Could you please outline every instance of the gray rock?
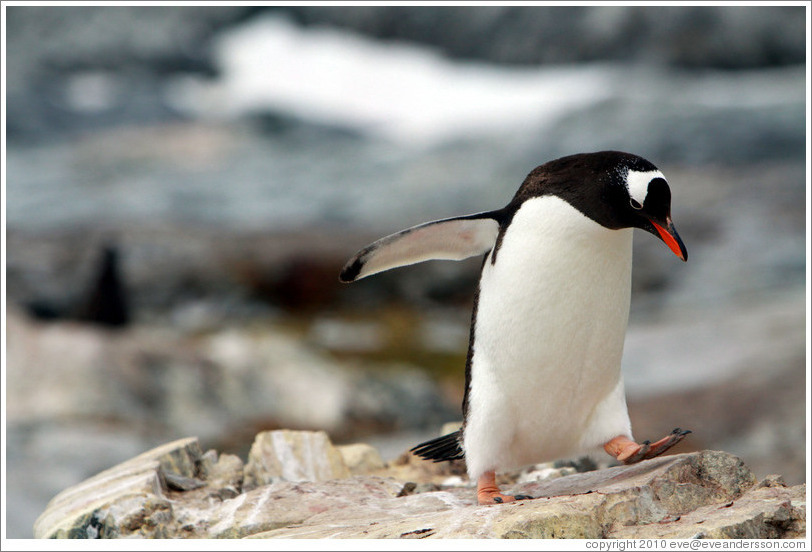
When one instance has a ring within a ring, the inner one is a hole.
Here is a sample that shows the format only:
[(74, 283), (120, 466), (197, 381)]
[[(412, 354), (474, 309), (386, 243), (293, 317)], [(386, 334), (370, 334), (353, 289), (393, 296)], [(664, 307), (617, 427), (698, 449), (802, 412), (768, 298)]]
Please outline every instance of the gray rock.
[[(729, 502), (741, 501), (740, 517), (748, 520), (754, 534), (763, 538), (780, 536), (770, 519), (781, 518), (784, 527), (801, 523), (804, 514), (787, 506), (771, 517), (762, 513), (777, 511), (771, 504), (757, 514), (749, 508), (763, 497), (745, 495), (753, 487), (754, 477), (739, 460), (725, 453), (709, 452), (661, 458), (633, 466), (614, 468), (564, 477), (551, 482), (515, 485), (510, 491), (534, 494), (538, 500), (491, 508), (475, 505), (473, 490), (455, 489), (406, 497), (400, 509), (387, 512), (387, 518), (376, 517), (377, 523), (370, 526), (367, 513), (356, 512), (354, 520), (348, 511), (341, 511), (345, 522), (340, 524), (333, 520), (328, 528), (322, 518), (314, 517), (300, 527), (280, 529), (254, 536), (266, 538), (320, 538), (325, 536), (355, 538), (623, 538), (631, 532), (627, 527), (643, 527), (640, 533), (650, 537), (669, 534), (670, 524), (680, 520), (686, 512), (702, 509), (704, 515), (722, 508)], [(804, 507), (796, 498), (803, 497), (803, 487), (794, 490), (797, 506)], [(719, 518), (717, 525), (723, 528), (730, 524)], [(431, 513), (420, 510), (434, 503)], [(736, 536), (717, 532), (713, 536)], [(438, 497), (443, 506), (434, 504)]]
[(196, 536), (211, 538), (239, 538), (262, 533), (268, 531), (302, 524), (316, 516), (337, 514), (340, 519), (343, 511), (366, 507), (375, 507), (382, 501), (393, 500), (402, 485), (392, 479), (366, 476), (319, 482), (280, 482), (261, 487), (223, 503), (215, 509), (199, 512), (210, 527), (206, 531)]
[(516, 483), (525, 483), (558, 478), (576, 473), (576, 469), (574, 467), (568, 466), (556, 468), (549, 464), (538, 464), (527, 470), (520, 473), (517, 479)]
[[(218, 486), (232, 484), (239, 465), (229, 455), (201, 454), (195, 438), (172, 442), (109, 470), (56, 496), (35, 525), (36, 537), (123, 537), (127, 536), (213, 538), (686, 538), (796, 538), (805, 534), (805, 486), (785, 487), (776, 475), (761, 485), (739, 458), (716, 450), (662, 457), (637, 464), (581, 473), (546, 481), (514, 484), (506, 490), (538, 497), (532, 500), (497, 506), (478, 506), (473, 489), (466, 485), (438, 489), (422, 482), (426, 492), (415, 492), (419, 484), (388, 476), (346, 476), (350, 473), (324, 433), (283, 431), (259, 434), (247, 471), (258, 454), (291, 464), (271, 467), (301, 481), (286, 481), (274, 475), (275, 482), (232, 496), (220, 496)], [(205, 487), (181, 491), (169, 489), (162, 474), (168, 471), (205, 481)], [(302, 455), (309, 444), (321, 451), (321, 468), (315, 468), (315, 456), (310, 456), (309, 481), (303, 481)], [(344, 472), (344, 477), (325, 479), (329, 475)], [(403, 474), (395, 469), (381, 473)], [(231, 472), (229, 477), (214, 476)]]
[[(145, 325), (115, 333), (73, 322), (36, 323), (10, 305), (6, 317), (9, 403), (6, 408), (10, 445), (8, 460), (12, 482), (8, 489), (19, 509), (9, 513), (11, 533), (16, 538), (31, 538), (30, 527), (49, 499), (60, 490), (122, 460), (181, 435), (196, 435), (211, 447), (244, 454), (258, 427), (322, 427), (346, 442), (359, 439), (362, 431), (417, 427), (447, 418), (454, 408), (446, 403), (427, 375), (405, 365), (386, 371), (335, 360), (268, 326), (260, 333), (240, 327), (203, 334), (191, 334)], [(241, 491), (240, 466), (233, 466), (230, 487), (223, 496)], [(306, 395), (320, 405), (316, 410), (300, 399)]]
[(334, 8), (325, 6), (287, 7), (300, 20), (313, 25), (333, 24), (382, 38), (420, 41), (440, 47), (447, 55), (468, 59), (484, 59), (515, 64), (554, 63), (616, 59), (671, 64), (678, 66), (740, 68), (776, 63), (802, 62), (804, 47), (801, 11), (790, 8), (655, 6), (530, 7), (510, 6), (424, 8), (403, 6)]
[(384, 463), (378, 450), (374, 447), (365, 443), (356, 443), (337, 447), (342, 457), (344, 463), (352, 475), (361, 475), (376, 471), (384, 468)]
[(167, 328), (163, 331), (143, 326), (118, 335), (76, 323), (60, 322), (45, 326), (33, 322), (14, 309), (8, 309), (8, 386), (14, 398), (7, 411), (10, 423), (42, 419), (102, 418), (127, 420), (150, 431), (163, 430), (169, 435), (193, 434), (207, 440), (216, 440), (233, 433), (235, 426), (249, 426), (259, 420), (280, 426), (318, 427), (351, 439), (353, 429), (361, 424), (384, 429), (422, 427), (451, 411), (429, 376), (412, 366), (400, 365), (391, 370), (359, 369), (308, 348), (307, 344), (270, 326), (259, 333), (238, 326), (197, 337)]
[(281, 481), (321, 481), (345, 478), (350, 475), (342, 454), (334, 447), (326, 433), (322, 431), (308, 432), (302, 431), (279, 430), (263, 432), (257, 435), (251, 447), (245, 469), (244, 489), (249, 491), (258, 487)]
[(203, 478), (208, 481), (210, 486), (219, 489), (218, 494), (230, 497), (234, 496), (240, 492), (242, 488), (244, 479), (244, 466), (242, 460), (235, 455), (229, 454), (221, 454), (217, 459), (217, 453), (213, 450), (209, 450), (201, 459), (200, 471)]
[(613, 536), (621, 538), (736, 538), (757, 539), (780, 538), (803, 538), (805, 534), (805, 484), (790, 488), (780, 487), (754, 489), (746, 493), (738, 499), (726, 503), (703, 506), (676, 518), (671, 523), (624, 527), (618, 529)]
[(169, 473), (193, 478), (201, 452), (196, 438), (187, 438), (161, 446), (107, 470), (83, 482), (60, 493), (50, 501), (46, 510), (34, 523), (34, 536), (38, 538), (87, 538), (116, 537), (131, 533), (151, 537), (166, 537), (167, 522), (171, 520), (171, 505), (166, 496), (168, 488), (164, 474)]

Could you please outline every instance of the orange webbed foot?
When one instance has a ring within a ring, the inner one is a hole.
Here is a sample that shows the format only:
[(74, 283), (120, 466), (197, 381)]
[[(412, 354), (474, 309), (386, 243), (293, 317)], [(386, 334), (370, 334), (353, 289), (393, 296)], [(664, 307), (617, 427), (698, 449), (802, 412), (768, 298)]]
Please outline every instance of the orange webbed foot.
[(635, 463), (658, 456), (666, 451), (682, 440), (686, 436), (692, 432), (689, 430), (683, 430), (680, 428), (675, 428), (670, 434), (654, 443), (647, 440), (639, 444), (624, 436), (615, 437), (604, 445), (606, 452), (613, 456), (619, 461), (625, 464), (631, 464)]
[(502, 494), (495, 482), (495, 471), (490, 471), (484, 473), (478, 480), (477, 496), (479, 505), (487, 505), (508, 503), (520, 500), (532, 499), (532, 497), (525, 495), (508, 495)]

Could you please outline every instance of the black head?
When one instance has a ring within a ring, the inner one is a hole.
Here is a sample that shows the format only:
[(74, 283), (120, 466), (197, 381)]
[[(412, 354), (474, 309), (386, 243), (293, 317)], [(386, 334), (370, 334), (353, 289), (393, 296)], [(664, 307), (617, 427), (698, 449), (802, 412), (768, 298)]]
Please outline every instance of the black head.
[(614, 151), (577, 154), (554, 160), (538, 167), (529, 174), (509, 205), (515, 209), (529, 198), (546, 195), (556, 195), (596, 222), (609, 229), (640, 228), (653, 234), (663, 240), (675, 254), (683, 260), (687, 260), (687, 252), (671, 221), (671, 191), (662, 173), (650, 162), (636, 155)]

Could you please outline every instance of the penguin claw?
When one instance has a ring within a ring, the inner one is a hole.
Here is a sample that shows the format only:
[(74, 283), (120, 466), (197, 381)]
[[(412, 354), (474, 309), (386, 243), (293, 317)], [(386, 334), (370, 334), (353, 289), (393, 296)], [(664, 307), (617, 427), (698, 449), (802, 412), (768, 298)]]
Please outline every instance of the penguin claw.
[(482, 493), (478, 493), (478, 503), (481, 505), (485, 505), (502, 504), (512, 502), (516, 500), (515, 496), (501, 494), (497, 491), (492, 493), (490, 492)]
[(499, 493), (492, 495), (480, 495), (478, 500), (480, 505), (497, 504), (501, 504), (513, 502), (520, 500), (527, 500), (535, 498), (528, 495), (506, 495)]

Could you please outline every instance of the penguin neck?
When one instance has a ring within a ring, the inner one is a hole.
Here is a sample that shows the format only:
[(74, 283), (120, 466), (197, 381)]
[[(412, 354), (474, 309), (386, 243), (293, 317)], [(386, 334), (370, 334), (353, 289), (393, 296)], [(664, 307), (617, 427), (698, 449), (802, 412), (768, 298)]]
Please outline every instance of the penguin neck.
[[(630, 283), (631, 273), (633, 228), (610, 229), (593, 220), (566, 201), (554, 195), (545, 195), (525, 200), (511, 217), (510, 223), (501, 230), (500, 241), (510, 240), (506, 254), (514, 257), (513, 262), (522, 262), (530, 266), (537, 264), (543, 272), (547, 266), (552, 270), (597, 271), (609, 270)], [(495, 257), (491, 256), (488, 262), (495, 265)]]

